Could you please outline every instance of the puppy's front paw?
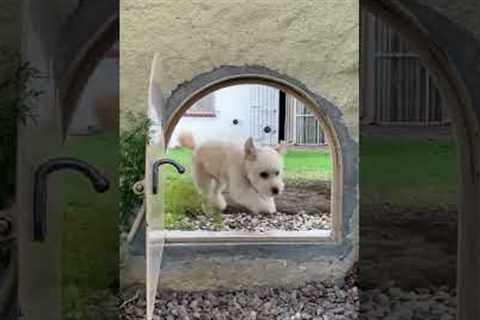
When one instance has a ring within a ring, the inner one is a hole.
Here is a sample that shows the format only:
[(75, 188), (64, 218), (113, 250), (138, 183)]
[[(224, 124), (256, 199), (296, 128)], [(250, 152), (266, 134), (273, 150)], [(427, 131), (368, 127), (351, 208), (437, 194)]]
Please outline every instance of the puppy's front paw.
[(272, 214), (276, 212), (276, 207), (274, 202), (273, 200), (271, 201), (267, 204), (267, 212), (270, 214)]
[(269, 208), (267, 211), (268, 214), (272, 214), (276, 213), (276, 209), (274, 206), (273, 208)]
[(269, 203), (265, 205), (258, 209), (256, 213), (270, 214), (274, 214), (276, 212), (276, 208), (274, 203)]
[(217, 204), (216, 202), (217, 207), (220, 211), (224, 211), (227, 207), (227, 203), (225, 199), (221, 198), (222, 199), (218, 199)]

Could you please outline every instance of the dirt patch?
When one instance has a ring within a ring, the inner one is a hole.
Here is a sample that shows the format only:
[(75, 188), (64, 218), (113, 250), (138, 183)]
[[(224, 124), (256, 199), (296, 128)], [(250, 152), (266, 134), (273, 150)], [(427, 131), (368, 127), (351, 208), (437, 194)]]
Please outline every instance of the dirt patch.
[(380, 207), (361, 208), (361, 215), (360, 234), (361, 262), (360, 277), (362, 287), (369, 288), (383, 286), (387, 283), (393, 284), (407, 290), (420, 287), (445, 286), (454, 288), (456, 275), (457, 227), (457, 211), (443, 208), (433, 209), (419, 209), (397, 208), (386, 206)]
[(290, 214), (295, 214), (302, 211), (312, 215), (326, 215), (330, 216), (330, 205), (331, 181), (326, 181), (291, 180), (293, 181), (287, 181), (285, 191), (280, 195), (276, 201), (277, 209), (278, 211)]

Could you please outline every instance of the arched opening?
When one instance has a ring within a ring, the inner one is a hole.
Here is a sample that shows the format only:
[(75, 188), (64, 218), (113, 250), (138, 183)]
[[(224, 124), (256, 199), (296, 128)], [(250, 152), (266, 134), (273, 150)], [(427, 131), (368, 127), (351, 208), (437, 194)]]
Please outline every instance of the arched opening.
[[(251, 137), (256, 148), (276, 149), (284, 143), (286, 149), (280, 152), (283, 164), (278, 178), (274, 177), (275, 172), (264, 171), (265, 178), (255, 179), (259, 172), (254, 173), (244, 172), (252, 178), (252, 187), (268, 196), (270, 192), (261, 188), (278, 188), (282, 190), (279, 195), (274, 197), (275, 212), (264, 212), (260, 215), (248, 213), (232, 199), (240, 198), (233, 187), (226, 190), (229, 206), (223, 214), (202, 216), (190, 215), (191, 220), (184, 226), (179, 225), (180, 230), (197, 226), (202, 230), (270, 232), (275, 231), (312, 231), (317, 230), (319, 235), (331, 236), (331, 229), (339, 230), (338, 219), (334, 219), (333, 228), (331, 218), (337, 216), (338, 212), (331, 215), (331, 209), (335, 207), (335, 203), (331, 203), (331, 183), (338, 173), (335, 163), (339, 160), (334, 150), (336, 138), (331, 135), (331, 131), (322, 130), (326, 125), (317, 118), (310, 105), (304, 103), (282, 90), (269, 85), (247, 82), (243, 84), (226, 85), (199, 99), (193, 97), (195, 103), (183, 114), (177, 113), (167, 125), (167, 157), (176, 160), (192, 169), (194, 179), (187, 181), (188, 173), (183, 175), (182, 180), (174, 179), (179, 175), (171, 176), (166, 185), (166, 228), (176, 228), (168, 223), (183, 214), (177, 210), (170, 210), (170, 204), (182, 202), (170, 198), (182, 193), (183, 198), (189, 193), (180, 191), (190, 188), (193, 192), (193, 181), (197, 182), (194, 167), (203, 165), (192, 158), (192, 154), (180, 145), (179, 136), (187, 130), (192, 133), (198, 148), (222, 142), (221, 148), (226, 152), (236, 152), (239, 144), (243, 147), (246, 140)], [(275, 164), (259, 162), (258, 166), (269, 168)], [(243, 168), (231, 168), (226, 165), (224, 174), (229, 170), (240, 170)], [(184, 208), (190, 211), (202, 212), (201, 208)], [(231, 183), (233, 178), (227, 174), (224, 178)], [(184, 180), (183, 185), (177, 183)]]
[[(479, 288), (476, 279), (478, 274), (474, 269), (475, 262), (471, 260), (478, 245), (475, 231), (478, 227), (478, 221), (476, 217), (478, 210), (478, 182), (474, 176), (478, 169), (478, 135), (479, 122), (472, 103), (471, 84), (465, 74), (464, 66), (459, 67), (459, 60), (468, 61), (460, 64), (472, 62), (460, 53), (452, 51), (447, 55), (442, 48), (449, 45), (446, 39), (451, 36), (465, 40), (469, 37), (467, 32), (430, 8), (412, 2), (404, 4), (399, 2), (375, 1), (364, 0), (362, 4), (363, 8), (380, 18), (399, 33), (409, 44), (414, 52), (420, 56), (423, 63), (430, 73), (448, 110), (458, 151), (457, 164), (443, 169), (452, 172), (458, 171), (458, 236), (456, 278), (458, 293), (457, 319), (473, 319), (477, 317), (480, 311), (477, 304), (470, 299), (478, 296)], [(441, 32), (437, 28), (448, 28), (450, 35), (440, 36)], [(368, 243), (361, 244), (368, 253)], [(436, 228), (426, 224), (423, 228)]]
[[(344, 127), (337, 108), (325, 99), (314, 95), (296, 81), (267, 71), (262, 68), (244, 71), (240, 68), (232, 67), (226, 67), (234, 70), (225, 76), (224, 71), (214, 70), (208, 77), (208, 82), (194, 80), (185, 92), (182, 87), (172, 94), (162, 108), (163, 112), (158, 109), (150, 112), (154, 117), (153, 124), (164, 125), (165, 139), (165, 145), (168, 146), (173, 138), (175, 140), (174, 132), (182, 117), (196, 103), (206, 98), (213, 93), (230, 88), (246, 86), (253, 86), (270, 88), (278, 92), (283, 92), (289, 97), (308, 107), (319, 122), (330, 150), (332, 175), (331, 198), (331, 232), (327, 232), (311, 230), (296, 233), (282, 232), (252, 233), (249, 237), (239, 236), (234, 233), (220, 233), (210, 237), (205, 233), (194, 232), (189, 235), (187, 232), (173, 232), (167, 233), (166, 242), (194, 242), (199, 239), (203, 241), (251, 241), (290, 241), (294, 242), (303, 241), (311, 242), (322, 241), (342, 243), (346, 235), (351, 233), (351, 218), (353, 214), (352, 206), (354, 203), (353, 194), (348, 195), (346, 200), (344, 190), (351, 188), (354, 181), (351, 176), (347, 179), (347, 185), (344, 180), (345, 172), (350, 175), (353, 170), (355, 154), (350, 151), (347, 157), (345, 150), (351, 150), (351, 141)], [(154, 120), (157, 114), (162, 114), (162, 119)], [(212, 81), (212, 73), (214, 78), (219, 74), (218, 78)], [(345, 211), (344, 201), (348, 204)], [(161, 225), (169, 224), (165, 220)], [(275, 143), (281, 141), (275, 139)], [(205, 76), (201, 74), (200, 79)], [(155, 88), (154, 84), (151, 88)]]

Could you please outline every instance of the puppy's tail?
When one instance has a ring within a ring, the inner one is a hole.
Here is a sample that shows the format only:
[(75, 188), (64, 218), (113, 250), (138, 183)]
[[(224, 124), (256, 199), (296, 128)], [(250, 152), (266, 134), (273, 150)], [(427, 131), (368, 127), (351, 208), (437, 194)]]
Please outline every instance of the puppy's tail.
[(178, 137), (179, 144), (183, 147), (193, 150), (195, 149), (195, 141), (193, 136), (191, 132), (185, 131), (183, 132), (181, 132)]

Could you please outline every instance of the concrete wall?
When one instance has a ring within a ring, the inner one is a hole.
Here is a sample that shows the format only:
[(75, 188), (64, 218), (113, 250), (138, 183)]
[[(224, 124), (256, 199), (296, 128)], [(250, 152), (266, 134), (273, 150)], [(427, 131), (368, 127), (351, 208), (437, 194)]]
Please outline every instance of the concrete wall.
[[(358, 1), (350, 0), (340, 2), (336, 1), (243, 1), (228, 2), (222, 1), (198, 2), (146, 1), (124, 0), (121, 4), (121, 68), (122, 72), (121, 89), (121, 112), (132, 110), (147, 113), (148, 81), (152, 59), (155, 53), (159, 53), (163, 70), (159, 81), (166, 97), (181, 83), (221, 65), (235, 65), (256, 64), (286, 74), (302, 82), (313, 92), (330, 100), (341, 110), (353, 138), (357, 140), (358, 100)], [(129, 125), (123, 121), (122, 127)]]

